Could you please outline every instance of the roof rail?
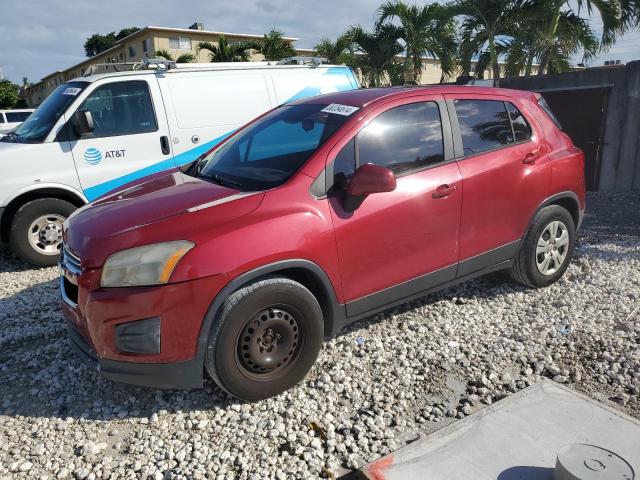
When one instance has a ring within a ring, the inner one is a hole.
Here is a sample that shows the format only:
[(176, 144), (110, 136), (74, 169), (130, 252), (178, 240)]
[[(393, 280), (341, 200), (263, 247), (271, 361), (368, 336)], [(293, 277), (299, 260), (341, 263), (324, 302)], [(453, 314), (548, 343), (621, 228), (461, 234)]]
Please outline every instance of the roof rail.
[(140, 69), (147, 70), (151, 70), (160, 69), (169, 70), (176, 67), (176, 61), (168, 60), (164, 58), (143, 58), (140, 63), (141, 67)]
[(119, 72), (137, 70), (140, 63), (126, 62), (122, 63), (110, 62), (89, 65), (83, 76), (88, 76), (99, 73)]
[(279, 65), (306, 65), (317, 66), (324, 63), (328, 63), (327, 59), (323, 57), (303, 56), (293, 56), (282, 59), (276, 63)]

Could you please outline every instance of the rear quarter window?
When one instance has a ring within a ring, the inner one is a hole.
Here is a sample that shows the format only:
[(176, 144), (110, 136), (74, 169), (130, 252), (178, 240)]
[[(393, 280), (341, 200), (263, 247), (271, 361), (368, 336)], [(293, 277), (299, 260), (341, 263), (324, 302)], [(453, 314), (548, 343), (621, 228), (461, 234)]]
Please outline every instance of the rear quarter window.
[(538, 103), (539, 105), (542, 109), (549, 117), (555, 124), (558, 128), (562, 130), (562, 126), (545, 99), (543, 97), (539, 97), (538, 99)]

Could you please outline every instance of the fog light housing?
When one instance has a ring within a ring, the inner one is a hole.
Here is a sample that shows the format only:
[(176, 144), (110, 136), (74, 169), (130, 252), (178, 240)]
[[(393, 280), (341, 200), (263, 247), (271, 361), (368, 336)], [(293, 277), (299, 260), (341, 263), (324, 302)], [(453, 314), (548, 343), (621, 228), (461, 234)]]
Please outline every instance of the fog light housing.
[(115, 327), (115, 346), (118, 351), (124, 353), (159, 354), (161, 345), (161, 322), (159, 317), (155, 317), (149, 319), (141, 320), (120, 324)]

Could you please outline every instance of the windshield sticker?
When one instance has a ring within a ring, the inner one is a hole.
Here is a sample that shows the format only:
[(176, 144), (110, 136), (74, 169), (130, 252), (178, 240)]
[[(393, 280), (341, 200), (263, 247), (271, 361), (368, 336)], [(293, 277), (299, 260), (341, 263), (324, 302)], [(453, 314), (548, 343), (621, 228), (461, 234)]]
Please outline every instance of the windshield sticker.
[(346, 116), (350, 115), (360, 108), (352, 106), (339, 104), (331, 104), (320, 111), (327, 113), (331, 113)]
[(62, 93), (64, 95), (70, 95), (75, 96), (82, 90), (79, 88), (71, 87), (67, 87)]

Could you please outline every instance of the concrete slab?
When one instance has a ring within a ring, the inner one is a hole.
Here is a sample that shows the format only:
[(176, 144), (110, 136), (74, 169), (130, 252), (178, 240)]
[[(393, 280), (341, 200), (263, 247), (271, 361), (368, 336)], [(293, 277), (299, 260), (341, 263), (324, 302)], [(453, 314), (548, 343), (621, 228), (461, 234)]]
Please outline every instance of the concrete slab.
[[(637, 473), (640, 468), (640, 421), (595, 401), (566, 387), (544, 379), (539, 383), (521, 391), (425, 437), (364, 467), (359, 473), (372, 480), (428, 479), (439, 480), (459, 480), (463, 479), (486, 480), (552, 480), (557, 454), (561, 447), (573, 443), (593, 444), (612, 451), (624, 458)], [(606, 476), (590, 477), (604, 480), (612, 477)]]

